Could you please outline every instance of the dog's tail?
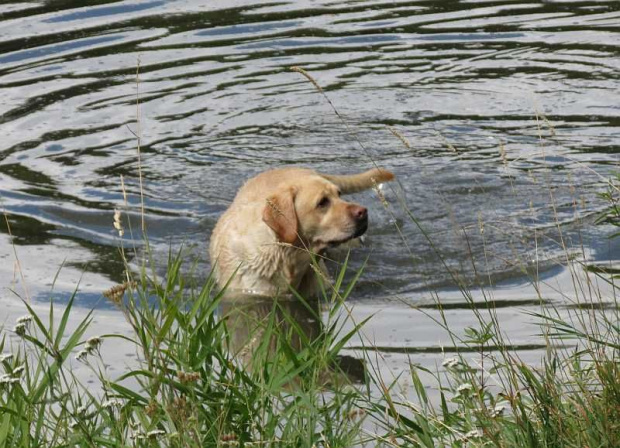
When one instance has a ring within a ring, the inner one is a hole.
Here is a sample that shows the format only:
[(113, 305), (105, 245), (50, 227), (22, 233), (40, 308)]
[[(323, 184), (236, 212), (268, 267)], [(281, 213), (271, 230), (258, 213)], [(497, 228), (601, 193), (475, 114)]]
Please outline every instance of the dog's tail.
[(387, 170), (379, 168), (375, 168), (359, 174), (351, 175), (329, 175), (321, 174), (321, 176), (338, 186), (343, 194), (347, 194), (359, 192), (371, 188), (376, 185), (385, 182), (390, 181), (394, 179), (394, 174)]

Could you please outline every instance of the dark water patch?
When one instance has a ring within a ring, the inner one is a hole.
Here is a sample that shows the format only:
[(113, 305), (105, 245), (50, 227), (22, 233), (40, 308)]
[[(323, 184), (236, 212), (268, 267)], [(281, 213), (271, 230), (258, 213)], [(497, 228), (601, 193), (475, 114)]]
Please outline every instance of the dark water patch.
[(585, 268), (590, 272), (592, 272), (597, 274), (614, 275), (620, 275), (620, 268), (611, 266), (597, 265), (589, 265)]
[(569, 304), (565, 305), (565, 309), (580, 310), (603, 310), (616, 311), (620, 310), (620, 305), (616, 302), (591, 302), (587, 303)]
[(373, 351), (385, 353), (412, 354), (431, 354), (454, 353), (478, 353), (502, 351), (510, 352), (525, 351), (536, 351), (550, 349), (559, 350), (572, 349), (576, 346), (569, 345), (551, 344), (552, 345), (542, 344), (510, 344), (499, 346), (490, 344), (482, 346), (471, 345), (465, 346), (419, 347), (376, 346), (351, 346), (345, 347), (350, 350), (354, 350)]
[(164, 4), (164, 1), (152, 1), (135, 4), (114, 6), (94, 7), (85, 8), (81, 11), (78, 11), (50, 18), (43, 21), (51, 23), (87, 19), (92, 17), (111, 16), (121, 14), (125, 14), (137, 11), (143, 11), (151, 8), (155, 8)]
[(492, 309), (514, 307), (539, 306), (552, 303), (552, 301), (543, 299), (537, 300), (531, 300), (526, 299), (522, 300), (487, 300), (483, 302), (472, 301), (458, 302), (442, 302), (431, 304), (423, 304), (415, 305), (414, 308), (421, 309), (452, 310), (457, 309), (461, 309), (465, 310), (470, 309)]

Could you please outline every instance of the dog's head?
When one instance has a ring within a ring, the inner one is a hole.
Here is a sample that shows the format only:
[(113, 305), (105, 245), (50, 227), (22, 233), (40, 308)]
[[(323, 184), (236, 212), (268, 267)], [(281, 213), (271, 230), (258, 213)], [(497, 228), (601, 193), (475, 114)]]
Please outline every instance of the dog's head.
[(364, 234), (368, 226), (368, 216), (367, 209), (357, 204), (344, 201), (340, 196), (341, 192), (337, 185), (318, 175), (313, 175), (297, 179), (295, 184), (284, 188), (268, 198), (263, 213), (263, 220), (276, 234), (280, 241), (291, 244), (302, 244), (314, 252), (319, 252), (329, 247), (336, 246)]

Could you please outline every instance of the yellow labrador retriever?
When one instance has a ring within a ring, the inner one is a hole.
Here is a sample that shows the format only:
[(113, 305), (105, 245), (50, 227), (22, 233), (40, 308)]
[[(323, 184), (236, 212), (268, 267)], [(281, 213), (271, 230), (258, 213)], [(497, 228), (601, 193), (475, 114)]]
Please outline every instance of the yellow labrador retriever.
[(289, 286), (303, 294), (311, 295), (316, 293), (316, 274), (312, 267), (312, 258), (314, 254), (322, 255), (327, 248), (334, 247), (360, 236), (367, 230), (368, 224), (367, 208), (342, 200), (340, 195), (362, 191), (380, 183), (392, 180), (395, 176), (387, 170), (375, 169), (354, 175), (324, 175), (309, 169), (297, 168), (285, 168), (264, 172), (249, 180), (239, 191), (231, 205), (218, 221), (213, 232), (209, 249), (216, 281), (221, 287), (229, 281), (228, 290), (272, 296), (289, 292)]

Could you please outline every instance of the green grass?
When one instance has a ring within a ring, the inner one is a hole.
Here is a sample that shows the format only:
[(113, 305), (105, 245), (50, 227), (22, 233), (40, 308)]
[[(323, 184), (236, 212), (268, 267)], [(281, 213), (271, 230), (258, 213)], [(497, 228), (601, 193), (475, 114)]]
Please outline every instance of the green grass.
[[(1, 349), (7, 354), (2, 363), (6, 375), (0, 389), (0, 446), (197, 446), (353, 446), (361, 441), (359, 411), (363, 406), (362, 393), (351, 385), (337, 363), (338, 351), (357, 330), (342, 334), (343, 319), (338, 311), (346, 297), (336, 292), (324, 297), (330, 302), (331, 313), (318, 336), (310, 341), (293, 318), (287, 315), (285, 303), (274, 299), (270, 310), (252, 331), (260, 332), (260, 343), (250, 347), (251, 370), (230, 350), (232, 337), (227, 330), (225, 316), (218, 316), (222, 295), (215, 293), (211, 278), (202, 285), (189, 284), (182, 272), (183, 259), (176, 257), (170, 259), (166, 277), (157, 283), (143, 272), (134, 284), (113, 290), (113, 299), (133, 330), (132, 337), (105, 335), (83, 340), (92, 318), (90, 313), (70, 334), (67, 330), (73, 304), (72, 298), (59, 321), (54, 319), (55, 306), (50, 304), (50, 322), (43, 322), (26, 303), (30, 313), (16, 334), (21, 341), (11, 344), (4, 338)], [(135, 346), (140, 360), (139, 366), (111, 379), (107, 376), (100, 350), (101, 344), (113, 344), (118, 337)], [(86, 363), (99, 379), (99, 388), (80, 384), (70, 368), (76, 362)], [(127, 387), (128, 380), (137, 383), (138, 387)]]
[[(86, 338), (92, 318), (91, 312), (80, 323), (70, 325), (74, 296), (59, 316), (53, 303), (45, 322), (25, 303), (29, 314), (4, 334), (0, 399), (0, 446), (31, 447), (82, 446), (86, 447), (155, 446), (269, 446), (302, 447), (400, 446), (595, 447), (620, 446), (620, 368), (618, 361), (620, 334), (616, 312), (611, 314), (603, 309), (576, 309), (583, 325), (571, 323), (548, 311), (536, 314), (550, 344), (543, 364), (532, 367), (521, 362), (503, 338), (492, 308), (471, 308), (479, 316), (480, 328), (468, 328), (462, 337), (446, 326), (454, 340), (455, 358), (445, 360), (443, 370), (432, 372), (412, 365), (408, 373), (419, 400), (414, 404), (402, 398), (393, 385), (385, 382), (368, 357), (364, 383), (354, 383), (338, 364), (338, 353), (365, 323), (348, 323), (349, 332), (342, 331), (350, 318), (344, 304), (355, 283), (344, 285), (345, 261), (332, 289), (326, 285), (321, 303), (328, 310), (318, 331), (309, 336), (285, 299), (269, 301), (265, 314), (244, 316), (242, 322), (250, 329), (243, 344), (236, 344), (222, 311), (223, 295), (217, 294), (210, 278), (200, 285), (192, 283), (192, 265), (184, 269), (181, 255), (170, 258), (166, 277), (157, 281), (142, 271), (134, 281), (107, 294), (116, 304), (133, 330), (131, 337), (114, 335)], [(135, 346), (140, 363), (115, 378), (108, 377), (100, 351), (102, 344), (116, 344), (115, 337)], [(71, 370), (77, 361), (88, 365), (100, 380), (97, 387), (81, 384)], [(421, 377), (431, 375), (440, 391), (440, 400), (428, 399)], [(318, 305), (296, 296), (306, 314), (321, 322)], [(565, 345), (567, 338), (576, 349), (567, 351)], [(479, 354), (477, 363), (472, 362), (472, 352)], [(13, 332), (12, 343), (5, 336)]]

